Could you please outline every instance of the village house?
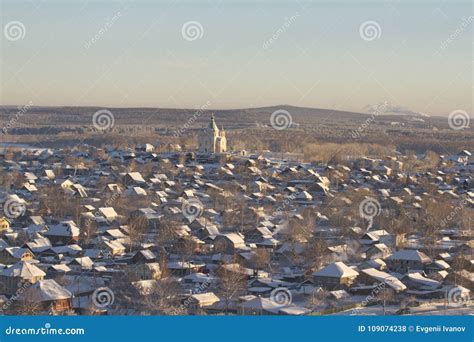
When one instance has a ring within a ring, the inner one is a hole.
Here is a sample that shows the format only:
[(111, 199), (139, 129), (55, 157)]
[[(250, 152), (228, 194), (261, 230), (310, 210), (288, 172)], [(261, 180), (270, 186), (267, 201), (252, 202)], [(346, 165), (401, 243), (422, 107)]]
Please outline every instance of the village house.
[(146, 182), (142, 175), (138, 172), (130, 172), (126, 174), (124, 178), (124, 184), (126, 184), (128, 186), (141, 186), (146, 184)]
[(243, 236), (238, 233), (230, 233), (226, 234), (222, 234), (217, 236), (214, 240), (214, 250), (218, 253), (234, 254), (239, 250), (246, 250), (247, 248)]
[(32, 284), (36, 283), (39, 280), (43, 280), (46, 274), (46, 273), (36, 266), (31, 261), (20, 261), (8, 267), (1, 270), (0, 275), (1, 293), (11, 295), (15, 293), (22, 285), (27, 283)]
[(10, 220), (9, 220), (5, 217), (0, 217), (0, 233), (7, 231), (10, 229)]
[(359, 273), (342, 262), (337, 262), (330, 264), (318, 271), (313, 273), (312, 276), (313, 282), (315, 285), (331, 289), (343, 288), (344, 287), (349, 287), (353, 284)]
[(392, 275), (388, 273), (372, 268), (368, 268), (361, 270), (360, 275), (357, 280), (359, 282), (377, 287), (382, 284), (388, 288), (390, 288), (396, 292), (401, 292), (406, 290), (407, 288), (402, 282)]
[(31, 260), (35, 257), (31, 250), (27, 248), (13, 247), (7, 247), (2, 250), (0, 250), (0, 263), (7, 264), (13, 264), (20, 261), (26, 261)]
[(21, 300), (28, 305), (39, 305), (41, 309), (51, 313), (65, 313), (71, 310), (71, 305), (72, 293), (60, 285), (53, 279), (46, 279), (42, 280), (39, 280), (29, 287), (26, 291), (21, 294)]
[(394, 253), (387, 258), (387, 262), (388, 268), (394, 271), (401, 273), (407, 273), (410, 271), (420, 270), (424, 270), (427, 265), (431, 263), (431, 259), (423, 253), (419, 251), (415, 250), (399, 250)]
[(63, 221), (58, 224), (54, 225), (48, 226), (48, 230), (43, 234), (50, 240), (53, 245), (62, 244), (68, 244), (72, 242), (77, 242), (80, 234), (80, 230), (73, 221)]
[[(463, 154), (452, 160), (441, 158), (439, 166), (425, 172), (407, 171), (396, 164), (406, 156), (368, 158), (357, 165), (361, 158), (326, 162), (305, 162), (291, 153), (226, 151), (225, 132), (218, 128), (214, 117), (209, 126), (198, 133), (198, 152), (171, 150), (163, 152), (147, 143), (138, 146), (97, 148), (92, 146), (80, 146), (72, 151), (57, 149), (25, 155), (19, 153), (10, 160), (0, 160), (6, 172), (16, 172), (20, 177), (0, 198), (18, 200), (27, 210), (18, 218), (0, 217), (0, 293), (8, 300), (20, 285), (31, 286), (41, 314), (166, 314), (182, 304), (188, 314), (233, 314), (298, 315), (334, 313), (344, 313), (370, 295), (375, 299), (369, 305), (357, 307), (364, 314), (381, 310), (380, 295), (386, 295), (391, 315), (405, 305), (423, 300), (449, 311), (445, 293), (459, 284), (471, 289), (474, 264), (470, 257), (474, 246), (462, 214), (474, 206), (473, 181), (468, 169), (469, 156)], [(432, 246), (425, 243), (423, 220), (429, 213), (430, 198), (456, 208), (453, 219), (438, 229)], [(91, 297), (97, 287), (110, 287), (116, 295), (115, 305), (106, 309), (95, 307)], [(360, 214), (360, 200), (374, 198), (380, 206), (380, 212), (373, 218), (373, 226), (368, 227), (368, 220)], [(279, 288), (286, 288), (292, 296), (292, 303), (285, 305), (276, 304), (271, 292)], [(199, 200), (203, 206), (193, 216), (183, 209), (185, 202)], [(236, 286), (230, 300), (222, 287)], [(80, 163), (63, 163), (70, 156), (81, 159)], [(169, 291), (172, 304), (159, 291)], [(390, 217), (394, 224), (384, 224), (385, 217)], [(465, 313), (469, 306), (455, 309)], [(397, 213), (407, 216), (397, 219)]]
[(198, 313), (200, 309), (201, 310), (213, 305), (214, 304), (220, 301), (219, 297), (212, 292), (208, 292), (206, 293), (202, 293), (194, 294), (190, 296), (189, 305), (189, 313)]
[(140, 250), (133, 256), (132, 261), (134, 264), (143, 263), (153, 263), (157, 261), (157, 259), (155, 255), (152, 251), (148, 250)]

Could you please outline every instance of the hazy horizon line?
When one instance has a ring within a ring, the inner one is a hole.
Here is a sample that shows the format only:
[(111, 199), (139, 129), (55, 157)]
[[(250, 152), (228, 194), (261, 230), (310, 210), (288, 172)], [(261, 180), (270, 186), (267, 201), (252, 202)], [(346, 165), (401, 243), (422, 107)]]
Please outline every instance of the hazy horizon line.
[[(242, 107), (220, 108), (202, 108), (206, 105), (196, 108), (163, 107), (147, 106), (125, 106), (121, 107), (115, 106), (109, 106), (87, 105), (83, 106), (71, 105), (33, 105), (33, 107), (40, 108), (72, 108), (115, 109), (145, 109), (176, 110), (191, 111), (214, 112), (225, 111), (248, 110), (253, 110), (275, 108), (280, 108), (291, 107), (301, 109), (317, 110), (352, 113), (352, 114), (384, 116), (421, 116), (420, 114), (415, 112), (411, 114), (409, 113), (393, 113), (395, 112), (386, 113), (382, 112), (375, 114), (369, 112), (338, 109), (315, 107), (300, 106), (289, 104), (270, 105), (254, 107)], [(28, 104), (0, 104), (0, 108), (20, 108)], [(426, 114), (430, 117), (434, 117), (445, 118), (450, 114), (446, 112), (446, 115), (432, 114)]]

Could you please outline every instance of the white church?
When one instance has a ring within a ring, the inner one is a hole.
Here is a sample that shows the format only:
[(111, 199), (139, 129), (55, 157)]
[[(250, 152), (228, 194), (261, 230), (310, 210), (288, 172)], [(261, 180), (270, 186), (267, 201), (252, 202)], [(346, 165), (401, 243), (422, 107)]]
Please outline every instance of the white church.
[(208, 127), (203, 129), (201, 133), (199, 134), (198, 139), (199, 148), (198, 151), (202, 153), (223, 153), (227, 151), (227, 142), (224, 129), (219, 130), (219, 129), (215, 121), (214, 115), (212, 115), (210, 123)]

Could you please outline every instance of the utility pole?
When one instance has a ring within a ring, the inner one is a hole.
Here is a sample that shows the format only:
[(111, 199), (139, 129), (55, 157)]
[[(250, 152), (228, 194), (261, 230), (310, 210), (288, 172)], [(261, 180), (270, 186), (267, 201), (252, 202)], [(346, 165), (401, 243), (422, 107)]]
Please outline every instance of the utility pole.
[(383, 314), (385, 317), (386, 311), (386, 290), (384, 287), (383, 292)]

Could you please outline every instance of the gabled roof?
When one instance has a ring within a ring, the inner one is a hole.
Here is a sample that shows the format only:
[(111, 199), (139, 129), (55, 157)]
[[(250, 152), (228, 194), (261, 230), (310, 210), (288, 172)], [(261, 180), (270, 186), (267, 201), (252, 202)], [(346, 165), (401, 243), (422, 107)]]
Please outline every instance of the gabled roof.
[(94, 264), (94, 263), (90, 257), (78, 257), (80, 258), (76, 258), (71, 261), (70, 264), (74, 264), (79, 265), (84, 269), (92, 269)]
[(59, 273), (66, 273), (71, 271), (71, 269), (65, 264), (58, 264), (54, 265), (51, 265), (49, 268), (49, 270), (52, 270)]
[(106, 246), (112, 250), (112, 251), (117, 250), (121, 251), (120, 250), (124, 251), (125, 250), (125, 246), (120, 242), (117, 240), (104, 240), (103, 242), (105, 246)]
[(209, 293), (202, 293), (191, 295), (191, 298), (198, 302), (201, 305), (208, 306), (206, 305), (211, 305), (215, 303), (220, 301), (219, 297), (217, 296), (212, 292), (207, 292)]
[(399, 250), (394, 253), (388, 257), (388, 260), (399, 260), (418, 261), (424, 263), (428, 263), (432, 260), (431, 259), (423, 253), (417, 250)]
[(199, 228), (203, 231), (208, 232), (206, 233), (210, 236), (216, 236), (220, 234), (219, 230), (217, 226), (212, 224), (208, 224), (203, 227)]
[(29, 250), (28, 248), (12, 247), (6, 247), (4, 250), (13, 257), (17, 259), (20, 259), (25, 253), (29, 252)]
[(127, 236), (119, 229), (110, 229), (105, 232), (105, 233), (116, 239), (124, 238)]
[(133, 196), (136, 195), (143, 196), (147, 196), (147, 194), (145, 190), (143, 188), (139, 187), (129, 187), (128, 189), (127, 187), (126, 194), (129, 195)]
[(140, 173), (141, 172), (130, 172), (126, 174), (134, 181), (140, 183), (144, 183), (146, 182)]
[(136, 253), (135, 256), (139, 254), (143, 256), (146, 260), (155, 260), (156, 258), (155, 254), (150, 250), (146, 249), (142, 250), (141, 250)]
[(390, 287), (396, 291), (402, 291), (406, 289), (406, 286), (399, 280), (390, 274), (382, 271), (377, 270), (373, 268), (369, 268), (367, 269), (361, 270), (361, 272), (378, 281), (386, 284)]
[(52, 245), (48, 238), (44, 237), (40, 238), (37, 238), (30, 242), (25, 243), (25, 245), (33, 251), (37, 250), (41, 251), (48, 248), (48, 247), (52, 247)]
[(344, 278), (349, 277), (356, 277), (360, 274), (359, 273), (346, 265), (342, 262), (337, 262), (330, 264), (318, 271), (313, 273), (313, 276), (328, 277)]
[(52, 301), (64, 299), (68, 299), (72, 297), (72, 293), (60, 285), (53, 279), (49, 279), (45, 280), (40, 280), (38, 281), (25, 291), (25, 298), (34, 302), (39, 302)]
[(240, 305), (243, 309), (262, 311), (266, 311), (274, 313), (278, 313), (282, 306), (271, 300), (267, 298), (259, 297), (255, 297), (255, 298), (242, 303)]
[(113, 207), (101, 207), (103, 208), (99, 208), (99, 210), (104, 217), (109, 220), (111, 220), (115, 219), (118, 215)]
[(240, 235), (237, 233), (228, 233), (226, 234), (222, 234), (217, 236), (219, 237), (223, 237), (229, 239), (234, 245), (235, 246), (240, 246), (245, 245), (245, 242), (241, 235)]
[(23, 279), (31, 279), (35, 277), (42, 277), (47, 274), (33, 264), (29, 262), (25, 261), (20, 261), (13, 265), (1, 271), (1, 275), (9, 277), (19, 277)]
[(430, 289), (435, 289), (440, 287), (441, 283), (435, 280), (424, 277), (421, 273), (417, 272), (413, 272), (415, 273), (410, 273), (405, 277), (412, 282), (416, 283), (425, 288)]
[(49, 228), (45, 235), (50, 236), (79, 236), (80, 232), (79, 228), (78, 228), (74, 222), (75, 221), (63, 221), (59, 223), (59, 224), (51, 226)]

